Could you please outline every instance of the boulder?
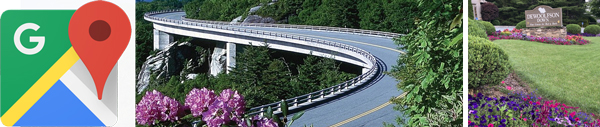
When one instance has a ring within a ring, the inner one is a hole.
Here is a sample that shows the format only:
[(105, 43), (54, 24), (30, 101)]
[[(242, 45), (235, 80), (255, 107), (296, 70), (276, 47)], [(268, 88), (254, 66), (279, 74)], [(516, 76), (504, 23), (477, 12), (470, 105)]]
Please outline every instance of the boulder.
[(264, 17), (264, 18), (258, 15), (249, 15), (244, 19), (243, 23), (276, 23), (276, 20), (272, 19), (274, 18), (268, 17)]

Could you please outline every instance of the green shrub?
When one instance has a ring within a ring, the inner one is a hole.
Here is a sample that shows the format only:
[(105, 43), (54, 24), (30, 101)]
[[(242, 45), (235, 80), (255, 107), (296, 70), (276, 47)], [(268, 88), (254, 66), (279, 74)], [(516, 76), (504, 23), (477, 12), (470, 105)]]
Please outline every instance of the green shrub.
[(492, 23), (485, 21), (480, 21), (479, 23), (484, 26), (486, 34), (488, 35), (492, 35), (496, 31), (494, 25)]
[(568, 24), (566, 27), (568, 33), (571, 33), (576, 34), (581, 33), (581, 27), (577, 24)]
[(484, 27), (478, 22), (479, 21), (469, 19), (468, 24), (468, 28), (469, 36), (474, 36), (483, 38), (487, 38), (487, 35), (486, 35)]
[(500, 25), (500, 24), (499, 20), (493, 20), (491, 23), (494, 25)]
[(467, 101), (461, 97), (463, 86), (461, 82), (463, 81), (461, 67), (462, 67), (463, 35), (462, 14), (460, 11), (463, 1), (451, 0), (438, 0), (438, 2), (431, 2), (431, 0), (416, 0), (417, 4), (413, 5), (424, 10), (422, 12), (417, 18), (422, 19), (415, 22), (418, 27), (413, 31), (395, 40), (399, 50), (408, 51), (404, 54), (399, 56), (397, 62), (387, 74), (403, 82), (398, 82), (397, 86), (400, 90), (405, 91), (406, 96), (402, 98), (392, 98), (391, 100), (394, 105), (394, 109), (401, 111), (404, 116), (400, 116), (396, 117), (396, 124), (403, 126), (461, 126), (463, 118), (458, 116), (462, 116), (462, 102)]
[(595, 35), (600, 33), (600, 26), (596, 25), (590, 25), (586, 27), (585, 26), (584, 33), (594, 34)]
[(511, 66), (509, 62), (509, 58), (501, 48), (494, 43), (486, 39), (472, 36), (469, 36), (468, 47), (468, 80), (469, 88), (474, 88), (478, 87), (482, 85), (496, 85), (506, 78), (510, 71)]
[(521, 29), (526, 28), (526, 21), (522, 21), (520, 22), (516, 25), (516, 29)]

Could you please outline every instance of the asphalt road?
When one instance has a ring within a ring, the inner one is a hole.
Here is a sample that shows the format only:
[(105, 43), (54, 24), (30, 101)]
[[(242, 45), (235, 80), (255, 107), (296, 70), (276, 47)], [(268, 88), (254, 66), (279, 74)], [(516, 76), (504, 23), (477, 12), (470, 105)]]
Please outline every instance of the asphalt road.
[[(398, 81), (388, 75), (384, 75), (370, 84), (352, 93), (320, 105), (307, 109), (305, 113), (299, 120), (295, 121), (293, 126), (313, 125), (316, 127), (321, 127), (335, 125), (354, 127), (366, 126), (370, 127), (377, 126), (382, 126), (383, 122), (394, 123), (397, 116), (401, 116), (401, 113), (392, 109), (394, 104), (385, 103), (393, 97), (399, 96), (402, 92), (397, 89), (396, 85)], [(279, 28), (257, 27), (233, 26), (238, 27), (275, 32), (279, 32), (289, 34), (293, 34), (333, 41), (350, 45), (363, 49), (371, 53), (382, 61), (382, 67), (383, 71), (389, 71), (393, 65), (396, 65), (396, 61), (401, 51), (395, 50), (397, 46), (392, 39), (353, 34), (333, 32), (296, 29)], [(181, 20), (181, 16), (186, 14), (183, 12), (173, 12), (153, 15), (156, 17), (162, 17), (172, 19)]]

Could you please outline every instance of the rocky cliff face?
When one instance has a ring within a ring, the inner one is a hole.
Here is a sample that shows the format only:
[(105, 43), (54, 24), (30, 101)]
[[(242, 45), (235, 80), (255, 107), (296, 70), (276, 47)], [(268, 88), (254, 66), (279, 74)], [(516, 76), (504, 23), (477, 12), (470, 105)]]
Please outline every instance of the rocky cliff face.
[(276, 23), (276, 22), (273, 18), (269, 17), (263, 17), (256, 15), (249, 15), (244, 19), (243, 23)]
[(163, 78), (168, 79), (172, 76), (179, 76), (183, 78), (194, 78), (194, 73), (197, 73), (204, 65), (207, 60), (207, 51), (200, 47), (187, 42), (179, 43), (175, 42), (168, 45), (164, 50), (160, 51), (154, 55), (149, 56), (142, 66), (140, 71), (137, 77), (136, 89), (141, 92), (148, 87), (150, 80), (152, 74), (156, 74), (156, 79)]
[[(242, 16), (240, 16), (236, 18), (231, 21), (233, 23), (242, 21), (240, 22), (244, 23), (276, 23), (278, 22), (271, 17), (264, 17), (257, 15), (253, 15), (253, 13), (257, 11), (262, 7), (264, 6), (260, 5), (258, 6), (257, 6), (250, 8), (249, 13), (249, 15), (244, 19), (242, 19)], [(273, 0), (273, 1), (267, 4), (268, 5), (266, 6), (271, 5), (278, 1), (277, 0)]]
[(217, 46), (215, 47), (211, 56), (210, 63), (210, 74), (213, 76), (217, 76), (218, 74), (223, 72), (226, 68), (226, 54), (227, 50), (225, 49), (225, 45), (222, 43), (217, 43)]

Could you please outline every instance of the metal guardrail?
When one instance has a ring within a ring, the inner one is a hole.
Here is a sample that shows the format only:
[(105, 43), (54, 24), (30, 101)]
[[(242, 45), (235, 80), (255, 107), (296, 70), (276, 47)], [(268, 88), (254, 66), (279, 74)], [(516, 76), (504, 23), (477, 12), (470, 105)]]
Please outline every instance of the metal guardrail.
[[(324, 89), (299, 96), (285, 100), (290, 108), (297, 108), (301, 105), (307, 104), (324, 99), (329, 95), (332, 95), (343, 92), (342, 90), (353, 88), (356, 86), (361, 85), (375, 76), (376, 72), (379, 68), (377, 65), (377, 59), (370, 53), (362, 49), (352, 46), (336, 42), (313, 38), (294, 35), (282, 34), (281, 33), (264, 31), (249, 29), (231, 27), (227, 27), (227, 25), (232, 25), (228, 22), (210, 21), (192, 20), (187, 21), (153, 17), (152, 15), (156, 14), (181, 11), (183, 11), (180, 9), (157, 11), (145, 13), (144, 18), (149, 21), (154, 22), (162, 22), (175, 23), (183, 25), (209, 28), (234, 31), (242, 32), (246, 33), (293, 39), (315, 43), (326, 45), (347, 50), (359, 54), (369, 60), (367, 61), (362, 61), (372, 66), (367, 72), (347, 81)], [(376, 32), (368, 30), (364, 30), (360, 31), (355, 29), (341, 28), (334, 29), (334, 27), (322, 27), (298, 25), (287, 25), (277, 24), (269, 25), (265, 24), (261, 25), (257, 24), (249, 24), (254, 26), (267, 27), (290, 28), (328, 30), (339, 31), (343, 32), (348, 31), (359, 33), (370, 34), (389, 37), (400, 35), (398, 34), (391, 34), (384, 32)], [(272, 107), (272, 110), (281, 111), (281, 104), (279, 100), (278, 102), (263, 105), (251, 108), (246, 112), (250, 115), (260, 114), (261, 115), (265, 112), (267, 107)]]

